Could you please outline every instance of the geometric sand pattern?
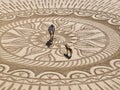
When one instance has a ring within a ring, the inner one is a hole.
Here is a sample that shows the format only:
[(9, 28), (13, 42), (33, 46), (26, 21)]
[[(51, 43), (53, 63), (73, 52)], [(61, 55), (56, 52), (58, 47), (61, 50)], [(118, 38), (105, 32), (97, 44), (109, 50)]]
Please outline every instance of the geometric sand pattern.
[[(0, 90), (120, 90), (120, 25), (120, 0), (0, 0)], [(49, 48), (45, 45), (49, 38), (48, 28), (52, 23), (55, 27), (55, 35), (53, 43)], [(69, 59), (63, 56), (66, 51), (64, 44), (68, 44), (73, 51), (73, 56)]]

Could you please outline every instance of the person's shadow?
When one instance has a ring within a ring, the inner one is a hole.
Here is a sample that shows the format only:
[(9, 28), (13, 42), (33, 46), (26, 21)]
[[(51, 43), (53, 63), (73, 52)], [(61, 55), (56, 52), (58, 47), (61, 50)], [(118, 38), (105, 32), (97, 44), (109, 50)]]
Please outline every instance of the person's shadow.
[(64, 54), (64, 56), (68, 59), (72, 58), (70, 57), (72, 56), (68, 56), (68, 54)]
[(50, 40), (46, 42), (46, 46), (48, 46), (48, 48), (52, 45), (52, 41)]

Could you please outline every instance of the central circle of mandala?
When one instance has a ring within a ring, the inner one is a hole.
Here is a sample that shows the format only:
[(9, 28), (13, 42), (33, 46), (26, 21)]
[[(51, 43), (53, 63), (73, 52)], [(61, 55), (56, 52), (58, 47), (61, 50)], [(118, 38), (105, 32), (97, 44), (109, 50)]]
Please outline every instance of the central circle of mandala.
[[(52, 48), (56, 48), (55, 49), (60, 47), (64, 47), (64, 44), (67, 42), (69, 42), (70, 46), (71, 45), (75, 44), (77, 41), (77, 37), (76, 37), (74, 33), (73, 36), (75, 38), (76, 38), (74, 41), (72, 39), (69, 35), (70, 34), (61, 33), (57, 33), (57, 35), (54, 35), (54, 42), (53, 40), (54, 44), (53, 43)], [(31, 44), (37, 47), (41, 47), (45, 48), (46, 47), (45, 43), (50, 39), (50, 34), (49, 36), (47, 30), (44, 35), (44, 33), (41, 34), (40, 32), (37, 32), (32, 35), (31, 34), (30, 40)], [(72, 41), (74, 42), (70, 43)]]
[[(0, 49), (3, 53), (1, 53), (2, 57), (3, 58), (8, 61), (12, 62), (16, 62), (20, 64), (28, 65), (37, 66), (58, 67), (63, 67), (78, 66), (82, 64), (88, 64), (93, 63), (108, 57), (110, 56), (118, 50), (116, 48), (111, 54), (110, 50), (111, 44), (107, 46), (107, 42), (112, 41), (109, 37), (110, 32), (106, 31), (104, 32), (100, 29), (92, 25), (79, 22), (79, 19), (76, 20), (72, 19), (70, 20), (65, 18), (59, 17), (61, 18), (37, 18), (32, 21), (28, 23), (28, 21), (27, 20), (23, 21), (18, 21), (17, 24), (19, 24), (20, 25), (16, 25), (14, 21), (13, 23), (8, 25), (8, 28), (10, 25), (10, 29), (9, 29), (5, 27), (2, 28), (5, 28), (5, 32), (1, 34), (1, 43), (2, 45)], [(48, 32), (48, 28), (52, 23), (55, 27), (55, 34), (53, 44), (49, 49), (46, 45), (46, 43), (50, 37)], [(73, 51), (73, 55), (71, 59), (69, 60), (63, 56), (65, 52), (66, 54), (66, 50), (64, 44), (66, 43), (71, 47)], [(13, 26), (13, 24), (15, 24), (14, 28)]]

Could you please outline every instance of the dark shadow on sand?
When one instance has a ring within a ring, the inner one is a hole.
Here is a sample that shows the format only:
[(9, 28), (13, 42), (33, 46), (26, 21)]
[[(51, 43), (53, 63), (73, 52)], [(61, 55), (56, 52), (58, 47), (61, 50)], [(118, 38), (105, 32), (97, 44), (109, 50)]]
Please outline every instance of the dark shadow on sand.
[(52, 41), (50, 40), (46, 42), (46, 46), (49, 48), (52, 44)]
[(69, 56), (66, 54), (63, 55), (68, 59), (72, 58), (70, 57), (72, 56)]

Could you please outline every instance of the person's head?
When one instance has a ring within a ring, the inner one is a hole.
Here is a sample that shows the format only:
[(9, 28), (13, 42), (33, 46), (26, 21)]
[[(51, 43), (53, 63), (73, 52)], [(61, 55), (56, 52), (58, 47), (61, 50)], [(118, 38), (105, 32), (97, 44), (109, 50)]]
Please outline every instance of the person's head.
[(64, 44), (66, 48), (67, 46), (68, 48), (68, 44)]
[(51, 27), (54, 27), (53, 23), (52, 25), (51, 23)]
[(67, 43), (65, 44), (64, 44), (66, 48), (70, 48), (70, 47)]

